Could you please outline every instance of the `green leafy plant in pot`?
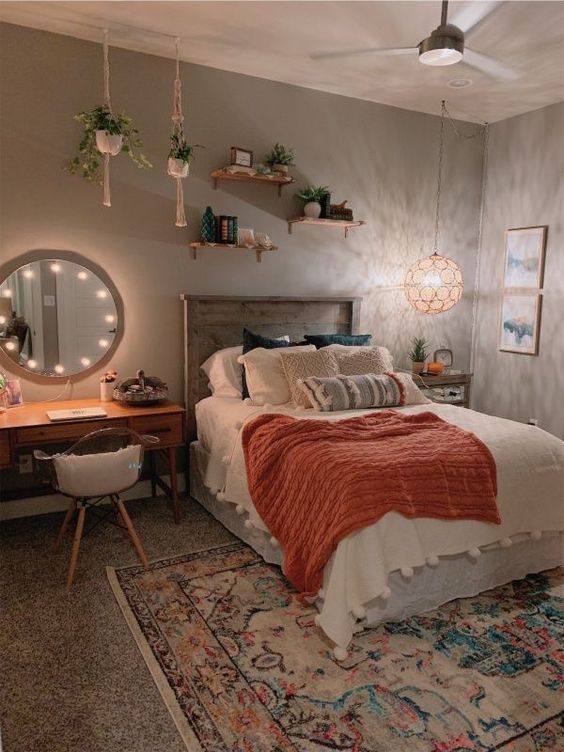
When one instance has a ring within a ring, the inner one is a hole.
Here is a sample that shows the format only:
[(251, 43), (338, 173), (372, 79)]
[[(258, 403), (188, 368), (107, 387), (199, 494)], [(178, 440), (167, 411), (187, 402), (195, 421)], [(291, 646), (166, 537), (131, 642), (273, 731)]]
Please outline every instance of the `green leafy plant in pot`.
[(420, 374), (424, 369), (425, 362), (428, 356), (427, 344), (424, 338), (414, 337), (411, 341), (412, 346), (409, 355), (412, 362), (412, 373)]
[(310, 186), (307, 188), (299, 191), (294, 195), (305, 202), (304, 209), (304, 216), (311, 218), (320, 218), (322, 208), (320, 203), (326, 195), (330, 193), (330, 190), (328, 186)]
[(188, 176), (191, 162), (196, 148), (205, 148), (198, 144), (193, 146), (187, 143), (182, 135), (173, 134), (170, 138), (170, 147), (168, 157), (168, 164), (167, 171), (170, 176), (184, 178)]
[(74, 174), (80, 172), (84, 178), (90, 181), (101, 180), (101, 155), (108, 154), (115, 156), (122, 151), (127, 154), (139, 168), (147, 169), (153, 167), (143, 154), (137, 151), (143, 145), (131, 118), (123, 112), (113, 116), (105, 105), (100, 105), (88, 112), (81, 112), (73, 117), (84, 127), (83, 137), (79, 144), (79, 155), (72, 159), (67, 166), (68, 171)]
[(289, 167), (294, 165), (295, 153), (293, 149), (285, 147), (284, 145), (276, 142), (269, 153), (265, 158), (265, 163), (270, 166), (272, 172), (282, 175), (288, 175)]

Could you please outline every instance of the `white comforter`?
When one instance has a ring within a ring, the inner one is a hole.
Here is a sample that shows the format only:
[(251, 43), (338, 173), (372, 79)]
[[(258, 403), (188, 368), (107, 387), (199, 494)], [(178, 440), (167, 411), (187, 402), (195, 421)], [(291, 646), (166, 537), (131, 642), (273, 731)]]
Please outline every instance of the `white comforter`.
[[(412, 568), (436, 564), (437, 558), (469, 552), (468, 565), (486, 547), (510, 545), (510, 541), (531, 534), (535, 539), (545, 531), (564, 531), (564, 442), (537, 428), (455, 406), (432, 404), (396, 408), (409, 413), (429, 411), (462, 428), (471, 431), (488, 446), (496, 462), (498, 487), (498, 507), (502, 521), (501, 525), (471, 521), (444, 521), (433, 519), (408, 519), (396, 513), (388, 513), (381, 520), (341, 541), (325, 570), (319, 624), (337, 645), (345, 647), (352, 637), (355, 621), (354, 612), (358, 615), (366, 603), (389, 594), (387, 583), (390, 572), (402, 569), (408, 578)], [(244, 459), (240, 437), (242, 424), (266, 409), (244, 404), (241, 400), (211, 397), (200, 402), (197, 407), (198, 434), (200, 442), (211, 455), (205, 479), (207, 487), (221, 490), (220, 498), (237, 505), (254, 526), (266, 531), (266, 527), (256, 511), (249, 496)], [(367, 411), (352, 411), (326, 414), (277, 405), (276, 410), (301, 418), (324, 420), (337, 420), (363, 414)]]

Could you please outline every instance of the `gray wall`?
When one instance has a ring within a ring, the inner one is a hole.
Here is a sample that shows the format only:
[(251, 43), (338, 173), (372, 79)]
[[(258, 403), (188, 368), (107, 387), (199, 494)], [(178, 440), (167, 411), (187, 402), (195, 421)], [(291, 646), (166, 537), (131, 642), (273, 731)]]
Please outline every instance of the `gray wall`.
[[(431, 318), (409, 310), (401, 286), (408, 264), (432, 251), (439, 118), (194, 65), (182, 64), (186, 124), (190, 142), (205, 144), (185, 185), (189, 231), (175, 228), (175, 187), (165, 170), (172, 103), (173, 61), (111, 48), (111, 78), (113, 107), (133, 115), (155, 169), (141, 172), (123, 155), (112, 161), (112, 209), (101, 206), (101, 189), (63, 171), (64, 163), (74, 155), (81, 132), (72, 115), (102, 101), (101, 46), (73, 38), (2, 24), (0, 42), (2, 81), (0, 262), (32, 249), (73, 249), (104, 267), (122, 293), (126, 315), (126, 332), (113, 364), (123, 376), (141, 367), (168, 380), (174, 399), (182, 398), (182, 338), (180, 293), (258, 295), (363, 295), (362, 324), (404, 364), (410, 336), (428, 336), (433, 347), (448, 342), (454, 349), (456, 367), (468, 367), (470, 357), (472, 299), (481, 186), (482, 140), (456, 139), (449, 127), (445, 158), (442, 251), (460, 262), (467, 282), (463, 301), (451, 311)], [(300, 205), (289, 188), (279, 200), (274, 189), (232, 183), (215, 192), (208, 172), (226, 163), (231, 144), (253, 149), (259, 159), (277, 139), (296, 148), (298, 165), (293, 171), (301, 186), (310, 182), (332, 186), (335, 200), (349, 199), (357, 217), (367, 219), (368, 226), (352, 231), (346, 242), (337, 230), (303, 226), (288, 235), (285, 218), (300, 213)], [(206, 250), (193, 262), (186, 243), (198, 237), (201, 212), (209, 203), (217, 213), (238, 214), (240, 225), (267, 232), (280, 249), (257, 264), (253, 253)], [(24, 394), (27, 399), (49, 398), (60, 392), (60, 386), (41, 387), (25, 381)], [(98, 392), (97, 376), (76, 383), (74, 396), (95, 396)]]
[[(490, 130), (484, 223), (479, 282), (479, 298), (475, 332), (475, 383), (473, 407), (481, 411), (525, 422), (530, 418), (537, 418), (541, 427), (564, 439), (564, 102), (539, 110), (493, 124)], [(504, 259), (505, 229), (549, 224), (548, 231), (542, 307), (539, 355), (533, 356), (498, 351), (499, 320)]]

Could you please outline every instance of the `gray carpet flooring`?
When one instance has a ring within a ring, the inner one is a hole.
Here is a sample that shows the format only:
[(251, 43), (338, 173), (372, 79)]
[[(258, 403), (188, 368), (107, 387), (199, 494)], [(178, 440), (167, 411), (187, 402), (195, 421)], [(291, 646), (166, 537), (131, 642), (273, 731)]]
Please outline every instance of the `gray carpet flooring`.
[[(2, 523), (0, 582), (2, 605), (0, 616), (0, 704), (3, 752), (186, 752), (183, 743), (142, 658), (111, 591), (104, 566), (120, 567), (138, 562), (133, 548), (116, 527), (100, 524), (82, 543), (75, 583), (69, 595), (64, 585), (72, 540), (72, 529), (59, 553), (52, 553), (51, 545), (64, 515), (50, 514)], [(128, 510), (151, 560), (216, 546), (234, 539), (231, 535), (193, 500), (182, 500), (182, 523), (175, 526), (168, 502), (161, 498), (128, 502)]]

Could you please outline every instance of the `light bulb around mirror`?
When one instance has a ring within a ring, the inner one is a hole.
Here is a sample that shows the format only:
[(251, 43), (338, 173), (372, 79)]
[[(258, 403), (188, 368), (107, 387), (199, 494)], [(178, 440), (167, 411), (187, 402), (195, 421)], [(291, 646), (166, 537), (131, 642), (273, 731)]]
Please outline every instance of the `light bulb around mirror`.
[(6, 341), (5, 348), (9, 351), (14, 351), (16, 348), (15, 342), (9, 341), (7, 343)]
[(107, 348), (109, 343), (107, 339), (102, 338), (102, 339), (99, 340), (98, 343), (101, 348)]
[(91, 365), (91, 361), (89, 358), (85, 357), (84, 357), (80, 359), (80, 362), (82, 366), (87, 367)]
[(109, 323), (113, 323), (115, 320), (115, 316), (110, 314), (106, 314), (104, 318), (105, 322)]
[(55, 273), (59, 273), (60, 272), (62, 268), (60, 264), (57, 262), (53, 262), (50, 266), (51, 271)]
[(33, 278), (34, 274), (32, 270), (30, 269), (25, 269), (23, 272), (23, 276), (28, 279), (29, 279)]
[(78, 279), (82, 280), (86, 280), (88, 277), (87, 273), (84, 271), (79, 271), (77, 274)]
[(26, 364), (30, 369), (34, 369), (37, 367), (37, 363), (36, 361), (32, 359), (28, 359), (26, 363)]
[(0, 315), (0, 325), (2, 325), (6, 324), (7, 320), (6, 316), (2, 315)]
[(57, 364), (54, 366), (54, 370), (57, 374), (61, 374), (64, 373), (65, 369), (63, 365), (61, 364)]
[(9, 289), (5, 289), (2, 294), (4, 298), (11, 298), (12, 296), (12, 291)]
[(107, 292), (104, 290), (99, 290), (96, 292), (96, 296), (101, 299), (105, 299), (107, 296)]

